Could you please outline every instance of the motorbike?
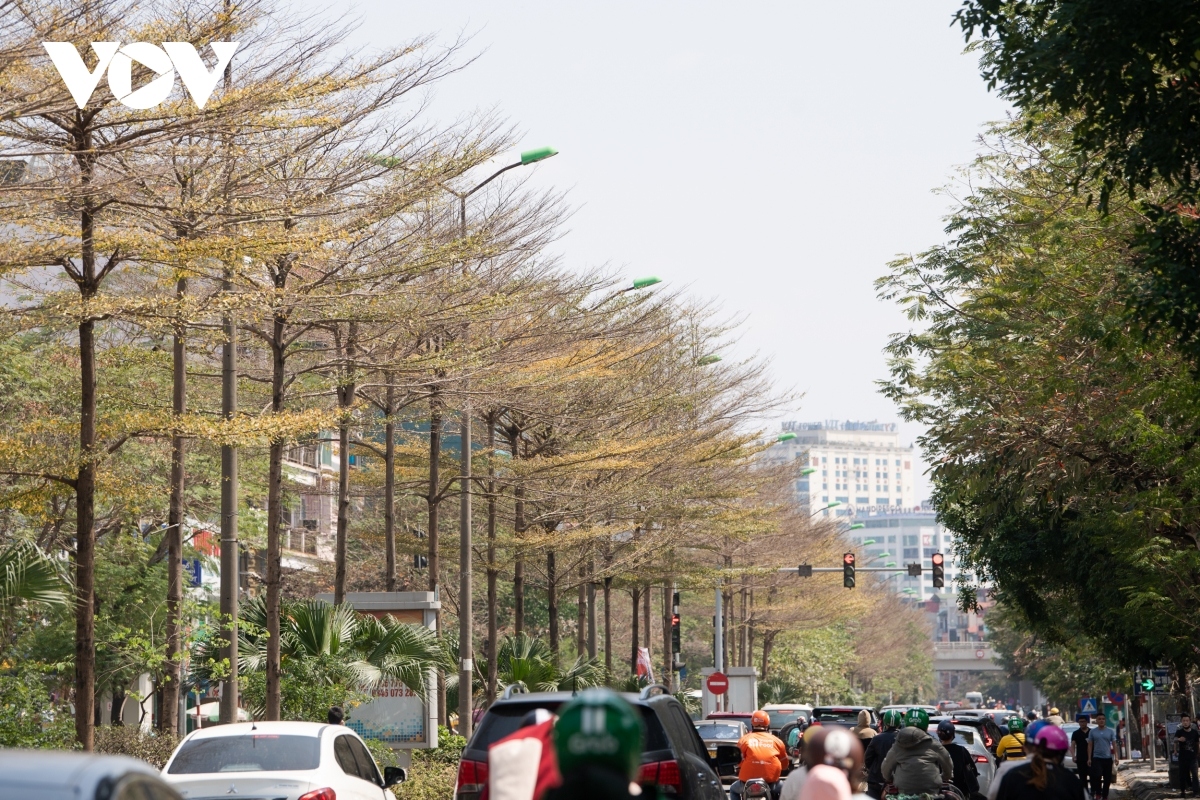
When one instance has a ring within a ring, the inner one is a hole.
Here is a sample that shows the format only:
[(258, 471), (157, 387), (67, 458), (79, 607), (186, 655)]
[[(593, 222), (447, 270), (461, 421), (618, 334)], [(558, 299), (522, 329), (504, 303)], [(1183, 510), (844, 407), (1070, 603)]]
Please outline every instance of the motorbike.
[(743, 783), (741, 795), (742, 800), (772, 800), (775, 796), (770, 785), (763, 778), (753, 778)]

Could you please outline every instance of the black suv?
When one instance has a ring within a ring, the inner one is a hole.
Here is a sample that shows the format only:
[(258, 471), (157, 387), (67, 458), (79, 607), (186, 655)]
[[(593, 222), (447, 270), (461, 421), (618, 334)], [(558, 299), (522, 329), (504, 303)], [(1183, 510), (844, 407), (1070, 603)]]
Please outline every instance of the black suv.
[[(649, 686), (639, 694), (621, 694), (639, 712), (644, 724), (645, 737), (638, 781), (644, 785), (656, 785), (665, 796), (685, 800), (726, 800), (727, 795), (718, 776), (716, 759), (710, 759), (707, 748), (699, 736), (692, 721), (681, 703), (660, 686)], [(523, 717), (538, 708), (556, 711), (575, 696), (570, 692), (519, 693), (509, 688), (483, 715), (462, 755), (455, 790), (455, 800), (476, 800), (486, 783), (488, 770), (487, 750), (490, 745), (516, 731)]]

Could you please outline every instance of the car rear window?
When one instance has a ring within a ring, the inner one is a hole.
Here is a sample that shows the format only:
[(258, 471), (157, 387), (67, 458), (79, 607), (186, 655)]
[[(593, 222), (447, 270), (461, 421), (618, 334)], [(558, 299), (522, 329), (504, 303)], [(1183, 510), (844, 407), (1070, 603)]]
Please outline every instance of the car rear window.
[(825, 723), (831, 722), (842, 723), (853, 725), (857, 724), (858, 714), (858, 710), (847, 708), (821, 708), (813, 710), (813, 720)]
[(955, 739), (958, 744), (969, 745), (973, 744), (975, 738), (973, 732), (965, 731), (957, 728), (955, 735)]
[(742, 726), (737, 724), (730, 723), (710, 722), (696, 724), (696, 729), (701, 738), (706, 740), (713, 739), (718, 739), (736, 741), (742, 736)]
[(770, 725), (771, 728), (779, 729), (786, 725), (801, 719), (806, 719), (807, 715), (802, 711), (769, 711)]
[(168, 774), (178, 774), (311, 770), (318, 768), (320, 757), (320, 739), (315, 736), (293, 735), (254, 735), (218, 736), (194, 739), (183, 744), (171, 763)]
[[(486, 750), (491, 744), (504, 738), (517, 731), (523, 718), (530, 712), (540, 708), (557, 712), (562, 704), (557, 702), (546, 703), (499, 703), (492, 706), (483, 717), (471, 740), (470, 750)], [(643, 751), (662, 750), (670, 749), (670, 745), (660, 723), (652, 709), (640, 705), (636, 707), (642, 717), (645, 734)]]

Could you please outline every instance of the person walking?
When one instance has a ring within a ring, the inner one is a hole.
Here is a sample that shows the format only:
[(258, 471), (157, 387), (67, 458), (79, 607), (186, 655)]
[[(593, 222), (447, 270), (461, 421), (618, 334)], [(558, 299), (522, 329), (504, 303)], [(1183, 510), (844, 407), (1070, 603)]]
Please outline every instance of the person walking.
[(1197, 771), (1197, 754), (1200, 749), (1200, 731), (1193, 725), (1189, 714), (1183, 713), (1180, 718), (1180, 723), (1175, 733), (1175, 744), (1178, 761), (1178, 769), (1180, 784), (1180, 798), (1185, 797), (1190, 786), (1193, 797), (1197, 797), (1198, 788)]
[(1088, 735), (1090, 731), (1090, 718), (1085, 714), (1080, 714), (1076, 717), (1079, 727), (1071, 736), (1071, 743), (1074, 754), (1074, 758), (1077, 776), (1086, 786), (1089, 782), (1090, 770)]
[(1117, 762), (1115, 751), (1116, 734), (1107, 724), (1105, 716), (1101, 714), (1097, 716), (1097, 726), (1090, 730), (1088, 736), (1089, 749), (1088, 751), (1091, 774), (1091, 792), (1094, 800), (1108, 800), (1109, 791), (1113, 771)]

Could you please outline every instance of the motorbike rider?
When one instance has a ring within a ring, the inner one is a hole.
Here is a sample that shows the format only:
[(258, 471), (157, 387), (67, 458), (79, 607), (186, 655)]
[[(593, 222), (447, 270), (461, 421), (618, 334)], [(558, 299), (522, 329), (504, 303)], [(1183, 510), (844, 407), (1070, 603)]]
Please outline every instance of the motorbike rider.
[(1070, 740), (1061, 728), (1051, 723), (1041, 727), (1027, 739), (1030, 758), (1026, 761), (1016, 763), (1013, 768), (1005, 774), (994, 779), (999, 785), (997, 800), (1085, 800), (1086, 794), (1083, 785), (1075, 775), (1063, 767), (1062, 762), (1070, 746)]
[(1008, 733), (999, 741), (996, 750), (996, 761), (1019, 760), (1026, 758), (1025, 747), (1025, 721), (1019, 717), (1009, 717), (1007, 724)]
[[(811, 746), (813, 741), (819, 736), (823, 737), (827, 729), (818, 723), (814, 723), (806, 729), (801, 739), (803, 763), (797, 768), (791, 770), (784, 781), (779, 796), (780, 800), (795, 800), (799, 798), (811, 764), (816, 763), (822, 763), (823, 751)], [(809, 759), (819, 759), (814, 762)]]
[(634, 782), (641, 760), (643, 733), (641, 720), (631, 705), (611, 690), (597, 688), (585, 690), (563, 707), (552, 731), (552, 739), (561, 775), (561, 784), (545, 792), (543, 800), (623, 800), (636, 797), (644, 798)]
[(882, 772), (882, 764), (896, 740), (899, 730), (902, 726), (904, 715), (899, 709), (888, 709), (883, 712), (882, 717), (883, 731), (871, 739), (865, 750), (864, 759), (867, 775), (867, 794), (876, 800), (881, 800), (885, 784)]
[(856, 787), (861, 780), (863, 757), (861, 742), (851, 732), (841, 727), (830, 727), (816, 734), (808, 745), (811, 757), (809, 776), (800, 792), (798, 800), (839, 800), (845, 790), (849, 789), (849, 800), (869, 800), (868, 795), (857, 793)]
[(974, 758), (965, 747), (955, 742), (956, 731), (954, 723), (949, 720), (943, 720), (938, 723), (937, 734), (939, 741), (946, 750), (950, 756), (953, 767), (953, 775), (952, 782), (963, 794), (964, 798), (970, 798), (979, 791), (978, 772)]
[[(996, 799), (1003, 776), (1027, 762), (1023, 759), (1012, 759), (1007, 761), (997, 761), (996, 769), (990, 782), (986, 800), (996, 800)], [(1044, 720), (1035, 720), (1025, 728), (1024, 734), (1030, 748), (1038, 732), (1050, 723)]]
[(922, 708), (912, 708), (905, 715), (906, 726), (901, 730), (883, 762), (882, 773), (885, 781), (896, 786), (901, 795), (940, 794), (943, 785), (951, 782), (953, 775), (953, 766), (949, 755), (939, 742), (928, 734), (928, 713)]
[(778, 797), (780, 793), (779, 779), (781, 774), (790, 764), (789, 757), (784, 742), (769, 732), (769, 716), (766, 711), (756, 710), (751, 717), (752, 731), (740, 738), (737, 744), (743, 756), (739, 767), (738, 780), (730, 786), (730, 796), (736, 800), (741, 797), (741, 791), (745, 782), (757, 778), (764, 780), (771, 788), (773, 796)]

